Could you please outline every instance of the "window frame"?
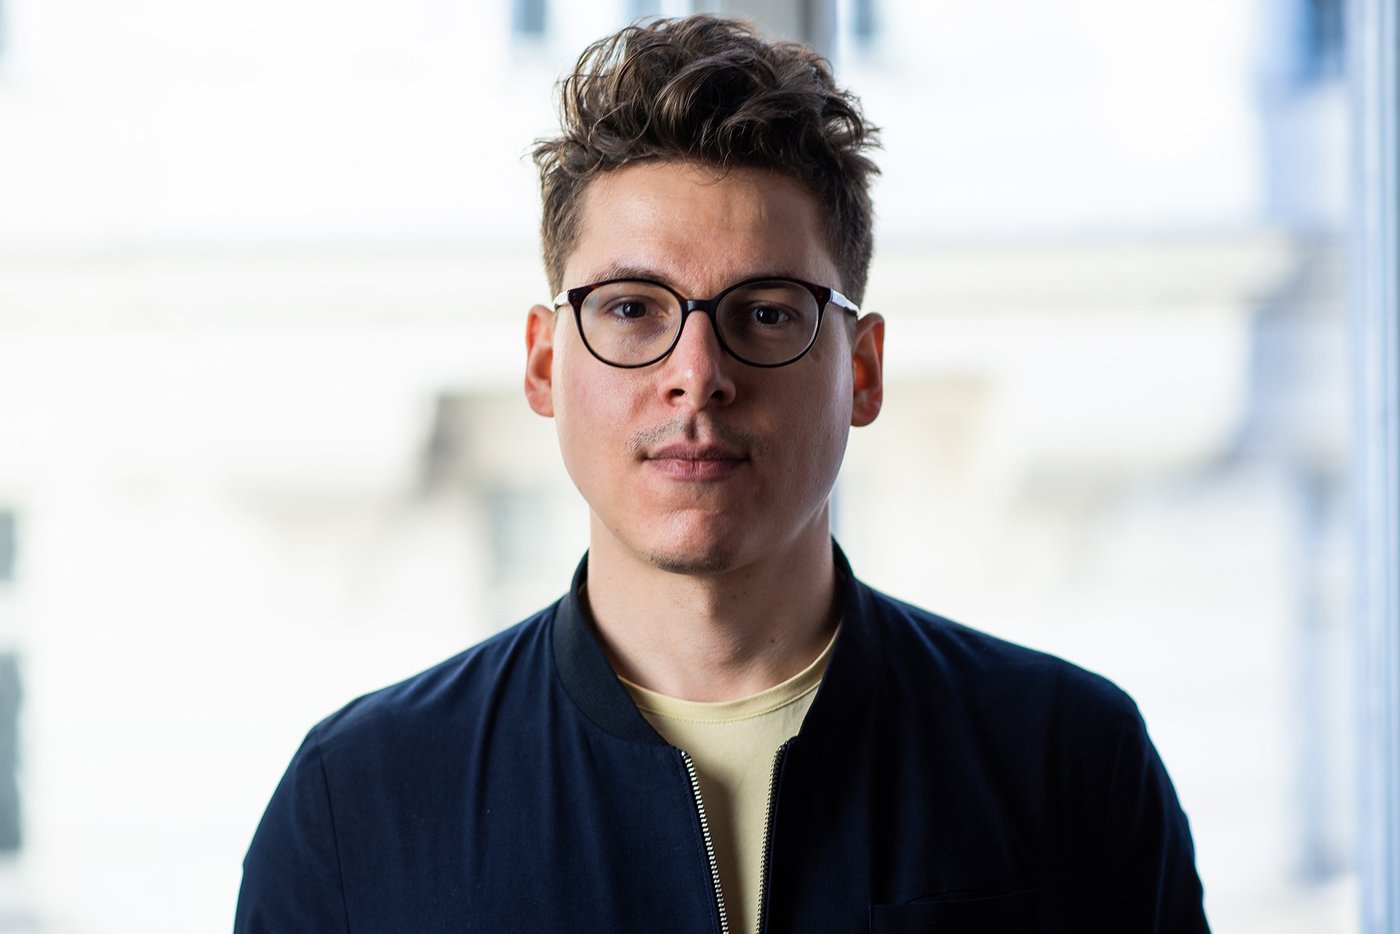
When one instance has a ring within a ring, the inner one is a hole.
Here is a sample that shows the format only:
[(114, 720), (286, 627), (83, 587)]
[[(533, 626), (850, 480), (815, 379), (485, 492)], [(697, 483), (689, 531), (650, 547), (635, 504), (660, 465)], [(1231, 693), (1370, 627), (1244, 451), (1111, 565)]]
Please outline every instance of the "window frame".
[(1395, 569), (1400, 566), (1400, 291), (1397, 287), (1397, 263), (1400, 259), (1397, 117), (1400, 112), (1400, 89), (1397, 85), (1397, 10), (1389, 0), (1352, 0), (1347, 30), (1353, 139), (1350, 312), (1354, 366), (1355, 525), (1357, 532), (1358, 809), (1361, 930), (1367, 934), (1392, 934), (1400, 929), (1400, 576)]

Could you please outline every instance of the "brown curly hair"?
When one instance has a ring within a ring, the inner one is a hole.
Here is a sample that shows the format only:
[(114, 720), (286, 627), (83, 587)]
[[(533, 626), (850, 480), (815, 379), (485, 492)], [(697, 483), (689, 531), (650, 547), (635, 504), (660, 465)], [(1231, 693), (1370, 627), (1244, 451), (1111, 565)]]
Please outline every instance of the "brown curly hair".
[(762, 40), (751, 24), (705, 15), (634, 24), (587, 47), (572, 72), (560, 82), (561, 136), (537, 141), (532, 154), (540, 172), (543, 205), (542, 240), (545, 267), (553, 291), (561, 290), (563, 268), (577, 238), (581, 198), (589, 182), (603, 174), (634, 162), (674, 160), (697, 163), (723, 170), (741, 167), (774, 170), (807, 186), (825, 211), (827, 242), (842, 278), (841, 288), (856, 302), (861, 301), (873, 247), (873, 213), (867, 185), (879, 168), (863, 152), (878, 145), (878, 130), (864, 119), (858, 99), (836, 86), (828, 62), (803, 44)]

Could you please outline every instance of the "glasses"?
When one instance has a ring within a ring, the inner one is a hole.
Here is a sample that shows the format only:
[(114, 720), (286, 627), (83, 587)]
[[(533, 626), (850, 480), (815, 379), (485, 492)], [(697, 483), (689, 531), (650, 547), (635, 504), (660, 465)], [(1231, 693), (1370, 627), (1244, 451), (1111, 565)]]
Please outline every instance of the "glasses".
[(554, 299), (554, 307), (572, 306), (580, 334), (586, 347), (601, 362), (620, 368), (642, 368), (664, 359), (677, 345), (688, 314), (698, 311), (708, 315), (722, 350), (748, 365), (771, 368), (791, 364), (805, 355), (815, 343), (825, 308), (831, 303), (856, 316), (860, 308), (834, 289), (786, 277), (748, 279), (731, 286), (709, 300), (685, 299), (669, 286), (646, 279), (609, 280), (566, 290)]

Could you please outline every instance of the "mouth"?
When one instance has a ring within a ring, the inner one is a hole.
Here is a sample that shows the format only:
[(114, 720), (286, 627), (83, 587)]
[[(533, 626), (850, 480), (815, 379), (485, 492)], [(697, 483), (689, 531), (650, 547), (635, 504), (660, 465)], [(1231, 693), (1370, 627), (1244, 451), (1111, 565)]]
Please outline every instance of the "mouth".
[(709, 481), (723, 479), (743, 468), (749, 461), (748, 456), (739, 449), (720, 443), (704, 443), (678, 442), (647, 452), (643, 461), (651, 468), (672, 479), (690, 481)]

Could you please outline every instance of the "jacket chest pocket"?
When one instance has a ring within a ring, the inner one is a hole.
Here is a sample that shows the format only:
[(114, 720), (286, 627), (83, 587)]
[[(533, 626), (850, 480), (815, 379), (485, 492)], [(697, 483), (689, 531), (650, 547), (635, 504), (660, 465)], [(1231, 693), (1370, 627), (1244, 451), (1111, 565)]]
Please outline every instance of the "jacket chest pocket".
[(998, 934), (1049, 934), (1054, 930), (1044, 913), (1040, 891), (1024, 891), (1000, 896), (931, 900), (871, 906), (871, 934)]

